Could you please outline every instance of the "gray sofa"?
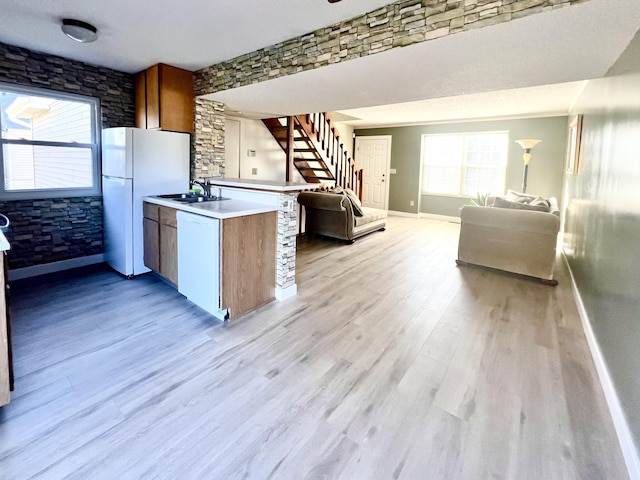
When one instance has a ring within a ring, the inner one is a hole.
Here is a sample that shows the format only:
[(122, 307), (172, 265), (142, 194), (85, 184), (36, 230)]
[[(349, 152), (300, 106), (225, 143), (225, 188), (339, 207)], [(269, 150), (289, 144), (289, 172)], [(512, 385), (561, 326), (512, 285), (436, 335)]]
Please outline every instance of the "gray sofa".
[(560, 226), (559, 212), (556, 199), (551, 197), (549, 201), (551, 205), (548, 212), (506, 208), (475, 206), (464, 206), (461, 210), (461, 227), (459, 241), (457, 262), (459, 265), (474, 264), (539, 278), (544, 284), (557, 285), (557, 281), (553, 279), (553, 273), (556, 255), (557, 238)]
[(298, 195), (298, 202), (305, 207), (305, 232), (312, 234), (317, 234), (347, 241), (352, 243), (355, 239), (372, 232), (385, 229), (387, 212), (383, 210), (353, 205), (349, 195), (338, 193), (314, 192), (303, 192)]

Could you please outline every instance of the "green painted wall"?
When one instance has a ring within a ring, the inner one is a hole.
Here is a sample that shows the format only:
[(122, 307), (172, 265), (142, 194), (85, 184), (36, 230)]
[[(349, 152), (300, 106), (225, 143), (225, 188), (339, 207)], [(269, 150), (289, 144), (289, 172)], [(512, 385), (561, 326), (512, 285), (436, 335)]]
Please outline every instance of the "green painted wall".
[(637, 147), (640, 136), (640, 73), (589, 82), (571, 113), (583, 115), (582, 151), (579, 175), (567, 175), (565, 179), (565, 197), (563, 201), (565, 215), (564, 236), (564, 250), (572, 270), (592, 328), (626, 416), (636, 447), (640, 446), (640, 283), (640, 154)]
[[(562, 192), (562, 183), (565, 161), (567, 126), (567, 117), (539, 118), (489, 121), (367, 129), (356, 129), (356, 136), (385, 135), (392, 135), (391, 169), (396, 168), (396, 174), (390, 175), (389, 210), (411, 213), (418, 212), (451, 216), (458, 216), (460, 207), (469, 201), (465, 198), (427, 195), (420, 194), (420, 158), (422, 134), (479, 132), (490, 131), (509, 131), (510, 136), (508, 165), (506, 175), (506, 189), (521, 190), (523, 169), (522, 148), (513, 141), (524, 138), (538, 138), (543, 140), (533, 151), (533, 156), (530, 164), (527, 191), (547, 197), (554, 196), (560, 199)], [(415, 206), (409, 206), (412, 200)]]

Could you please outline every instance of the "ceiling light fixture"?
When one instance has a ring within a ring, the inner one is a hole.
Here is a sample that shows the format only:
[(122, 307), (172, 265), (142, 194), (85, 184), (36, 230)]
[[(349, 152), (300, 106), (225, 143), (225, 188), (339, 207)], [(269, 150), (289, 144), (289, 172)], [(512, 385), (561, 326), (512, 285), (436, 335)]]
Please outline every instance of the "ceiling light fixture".
[(95, 41), (97, 38), (97, 28), (90, 24), (79, 20), (65, 18), (62, 21), (61, 30), (70, 38), (81, 43), (89, 43)]

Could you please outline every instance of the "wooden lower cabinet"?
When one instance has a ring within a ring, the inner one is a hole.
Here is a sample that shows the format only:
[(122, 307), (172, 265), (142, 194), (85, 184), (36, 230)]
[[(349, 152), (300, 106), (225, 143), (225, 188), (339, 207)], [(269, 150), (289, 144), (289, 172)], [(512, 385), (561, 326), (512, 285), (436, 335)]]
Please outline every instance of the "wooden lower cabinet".
[(238, 217), (222, 220), (221, 232), (221, 307), (229, 309), (229, 318), (233, 319), (270, 301), (275, 298), (277, 219), (277, 211), (259, 214)]
[(0, 252), (0, 284), (0, 406), (8, 404), (10, 400), (10, 378), (11, 374), (10, 367), (10, 341), (8, 329), (8, 325), (5, 290), (6, 278), (5, 279), (6, 270), (3, 263), (7, 261), (4, 252)]
[(159, 272), (160, 268), (160, 235), (159, 222), (145, 217), (143, 221), (144, 251), (144, 263), (147, 267), (156, 272)]
[(144, 202), (143, 208), (144, 262), (146, 266), (175, 285), (178, 283), (177, 233), (177, 209)]
[(177, 286), (178, 283), (178, 267), (177, 244), (177, 228), (166, 224), (160, 224), (160, 232), (159, 263), (160, 263), (159, 272), (162, 276)]

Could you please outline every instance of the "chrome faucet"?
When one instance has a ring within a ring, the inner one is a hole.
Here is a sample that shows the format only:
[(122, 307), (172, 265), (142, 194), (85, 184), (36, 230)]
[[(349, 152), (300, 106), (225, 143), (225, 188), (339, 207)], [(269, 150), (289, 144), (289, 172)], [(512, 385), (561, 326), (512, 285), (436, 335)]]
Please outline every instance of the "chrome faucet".
[(195, 183), (203, 188), (203, 192), (206, 197), (210, 197), (211, 195), (211, 184), (209, 180), (210, 179), (205, 179), (197, 180), (199, 179), (195, 179), (190, 181), (190, 186), (193, 186)]

